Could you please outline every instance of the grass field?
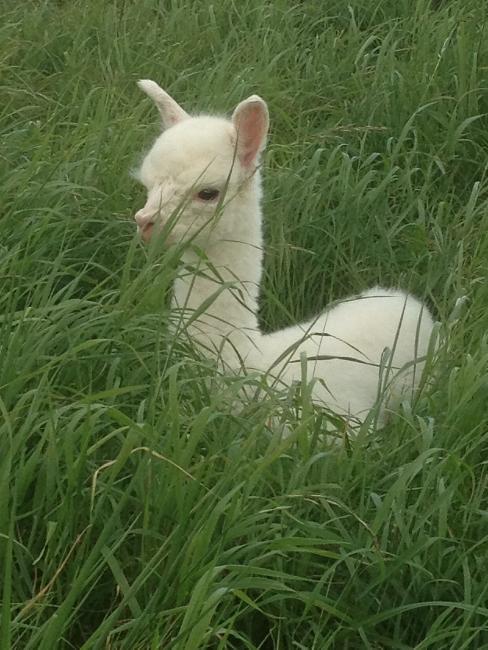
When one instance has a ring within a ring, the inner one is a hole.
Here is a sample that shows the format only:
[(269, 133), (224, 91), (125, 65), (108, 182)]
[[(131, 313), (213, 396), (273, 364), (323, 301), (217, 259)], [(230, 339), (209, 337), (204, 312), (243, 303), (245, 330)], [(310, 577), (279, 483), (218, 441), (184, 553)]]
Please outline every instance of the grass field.
[[(1, 650), (110, 649), (238, 650), (471, 649), (488, 647), (488, 26), (487, 5), (479, 0), (341, 0), (293, 2), (282, 0), (162, 1), (32, 0), (27, 3), (2, 3), (0, 27), (1, 152), (0, 285), (0, 642)], [(209, 391), (212, 368), (196, 359), (185, 342), (170, 340), (167, 294), (176, 268), (173, 253), (149, 254), (137, 239), (132, 217), (145, 195), (129, 174), (158, 130), (156, 111), (134, 84), (139, 77), (156, 79), (189, 110), (231, 111), (237, 102), (255, 91), (268, 100), (273, 128), (265, 160), (266, 268), (261, 311), (263, 327), (272, 329), (311, 315), (328, 302), (378, 283), (410, 289), (427, 300), (440, 324), (442, 342), (435, 380), (383, 430), (331, 449), (321, 438), (322, 415), (306, 404), (280, 403), (283, 420), (295, 433), (284, 441), (267, 426), (278, 405), (278, 396), (245, 404), (239, 415), (232, 412), (229, 395), (240, 387)]]

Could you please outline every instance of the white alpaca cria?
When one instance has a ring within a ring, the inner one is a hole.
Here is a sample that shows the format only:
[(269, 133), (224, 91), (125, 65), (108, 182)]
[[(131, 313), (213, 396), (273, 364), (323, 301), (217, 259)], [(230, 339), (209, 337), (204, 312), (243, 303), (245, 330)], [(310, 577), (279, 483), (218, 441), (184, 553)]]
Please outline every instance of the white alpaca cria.
[[(313, 395), (316, 402), (356, 421), (362, 421), (376, 404), (387, 385), (388, 409), (401, 396), (411, 392), (418, 384), (433, 325), (432, 319), (426, 306), (410, 295), (398, 290), (375, 288), (333, 306), (310, 322), (268, 334), (260, 333), (257, 315), (263, 255), (260, 170), (259, 159), (265, 144), (268, 127), (267, 104), (255, 94), (237, 105), (230, 120), (212, 116), (190, 116), (152, 80), (142, 80), (138, 86), (155, 101), (162, 117), (164, 130), (145, 157), (138, 174), (148, 193), (146, 204), (135, 216), (140, 234), (146, 242), (157, 232), (165, 243), (192, 242), (183, 248), (180, 273), (174, 285), (173, 305), (185, 330), (207, 355), (215, 356), (227, 368), (263, 371), (287, 385), (302, 378), (304, 358), (308, 380), (314, 377)], [(379, 410), (381, 423), (386, 411), (384, 398)]]

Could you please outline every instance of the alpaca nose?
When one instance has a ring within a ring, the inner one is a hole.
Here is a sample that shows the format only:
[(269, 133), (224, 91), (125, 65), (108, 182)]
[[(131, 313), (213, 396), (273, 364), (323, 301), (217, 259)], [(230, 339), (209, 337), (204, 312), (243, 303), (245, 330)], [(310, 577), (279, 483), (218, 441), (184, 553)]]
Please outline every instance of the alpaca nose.
[(142, 228), (149, 223), (154, 222), (154, 215), (148, 212), (143, 208), (136, 212), (135, 217), (134, 217), (137, 224), (140, 228)]

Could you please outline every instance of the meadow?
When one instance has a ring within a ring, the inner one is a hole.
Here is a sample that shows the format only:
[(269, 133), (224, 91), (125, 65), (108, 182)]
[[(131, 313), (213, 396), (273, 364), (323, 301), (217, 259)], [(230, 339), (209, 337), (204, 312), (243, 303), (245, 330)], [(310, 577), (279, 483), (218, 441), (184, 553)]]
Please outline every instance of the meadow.
[[(242, 650), (473, 649), (488, 647), (488, 23), (486, 4), (477, 0), (341, 0), (290, 2), (284, 0), (160, 1), (32, 0), (27, 3), (2, 3), (0, 26), (0, 145), (0, 649), (5, 650), (101, 649)], [(264, 161), (266, 260), (260, 317), (267, 331), (310, 317), (329, 302), (376, 284), (402, 287), (425, 299), (436, 317), (441, 344), (430, 383), (380, 431), (366, 431), (338, 446), (324, 440), (324, 414), (309, 404), (305, 386), (299, 396), (272, 393), (232, 410), (231, 399), (247, 380), (229, 381), (224, 390), (210, 390), (217, 371), (197, 356), (187, 340), (174, 340), (168, 330), (168, 294), (178, 265), (174, 250), (147, 250), (138, 239), (132, 215), (144, 203), (144, 191), (130, 175), (159, 130), (157, 113), (135, 84), (138, 78), (154, 78), (188, 110), (228, 113), (242, 99), (256, 92), (268, 101), (272, 129)], [(270, 423), (276, 412), (293, 434), (283, 439)]]

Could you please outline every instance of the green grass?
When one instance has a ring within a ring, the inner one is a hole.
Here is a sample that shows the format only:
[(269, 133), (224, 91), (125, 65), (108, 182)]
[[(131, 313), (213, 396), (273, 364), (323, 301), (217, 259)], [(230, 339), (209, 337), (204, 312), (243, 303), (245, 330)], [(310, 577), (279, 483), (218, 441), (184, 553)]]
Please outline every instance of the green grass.
[[(0, 25), (1, 151), (0, 288), (0, 649), (50, 650), (54, 648), (311, 650), (368, 648), (469, 649), (488, 647), (488, 167), (488, 23), (485, 4), (479, 1), (367, 0), (291, 3), (284, 0), (118, 2), (34, 0), (27, 4), (4, 3)], [(267, 330), (316, 313), (328, 302), (377, 283), (401, 286), (425, 297), (441, 324), (443, 341), (435, 381), (384, 430), (333, 449), (323, 440), (324, 416), (290, 394), (284, 401), (272, 393), (234, 413), (230, 404), (245, 380), (223, 381), (182, 342), (170, 339), (166, 298), (175, 270), (174, 254), (151, 255), (138, 243), (132, 218), (144, 195), (128, 174), (158, 131), (155, 110), (134, 85), (139, 77), (156, 79), (189, 110), (230, 111), (243, 97), (258, 91), (269, 103), (273, 127), (265, 162), (266, 267), (261, 316)], [(284, 440), (267, 425), (275, 414), (295, 433)]]

